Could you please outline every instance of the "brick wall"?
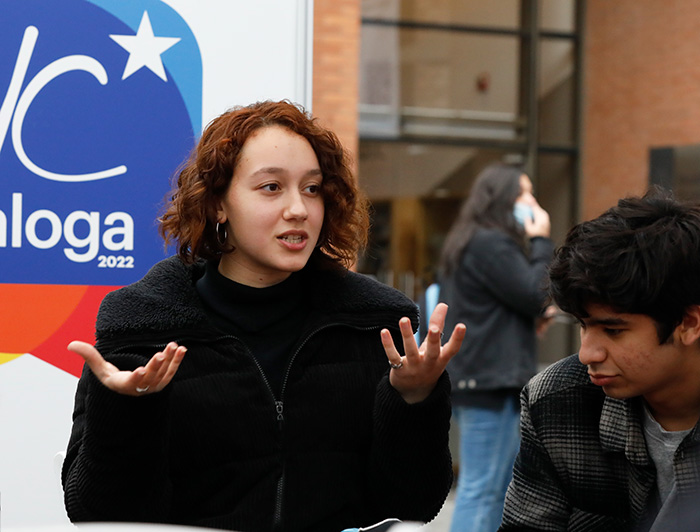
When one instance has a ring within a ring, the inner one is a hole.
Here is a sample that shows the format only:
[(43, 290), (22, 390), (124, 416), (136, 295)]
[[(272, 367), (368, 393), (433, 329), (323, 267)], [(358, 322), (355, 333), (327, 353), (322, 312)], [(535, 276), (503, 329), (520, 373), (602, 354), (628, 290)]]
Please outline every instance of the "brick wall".
[(314, 0), (313, 81), (312, 111), (322, 124), (335, 132), (351, 155), (357, 169), (358, 149), (358, 98), (359, 52), (361, 0)]
[(638, 0), (587, 0), (584, 94), (584, 131), (582, 161), (582, 215), (584, 219), (594, 217), (625, 195), (642, 193), (648, 185), (649, 148), (675, 145), (700, 144), (700, 11), (697, 0), (642, 1)]

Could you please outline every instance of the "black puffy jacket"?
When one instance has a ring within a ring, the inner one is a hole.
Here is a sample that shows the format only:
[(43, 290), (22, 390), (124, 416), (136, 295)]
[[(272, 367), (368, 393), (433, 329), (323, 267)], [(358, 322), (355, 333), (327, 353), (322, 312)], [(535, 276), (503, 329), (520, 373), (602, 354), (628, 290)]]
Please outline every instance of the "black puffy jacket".
[(131, 398), (109, 391), (86, 367), (77, 387), (73, 427), (63, 471), (66, 507), (71, 521), (118, 521), (157, 522), (203, 526), (247, 532), (288, 531), (339, 532), (345, 528), (363, 526), (388, 517), (427, 522), (438, 513), (449, 491), (452, 473), (448, 444), (450, 382), (444, 373), (430, 397), (418, 404), (408, 406), (388, 382), (388, 363), (380, 341), (380, 328), (390, 328), (399, 347), (398, 319), (408, 315), (417, 327), (416, 306), (399, 292), (358, 273), (304, 270), (311, 292), (312, 311), (285, 374), (283, 388), (276, 398), (246, 346), (236, 337), (223, 334), (210, 323), (193, 283), (205, 272), (203, 263), (187, 266), (174, 257), (155, 265), (141, 281), (109, 294), (102, 303), (97, 322), (97, 347), (106, 358), (122, 369), (136, 369), (173, 339), (189, 349), (173, 382), (160, 393)]

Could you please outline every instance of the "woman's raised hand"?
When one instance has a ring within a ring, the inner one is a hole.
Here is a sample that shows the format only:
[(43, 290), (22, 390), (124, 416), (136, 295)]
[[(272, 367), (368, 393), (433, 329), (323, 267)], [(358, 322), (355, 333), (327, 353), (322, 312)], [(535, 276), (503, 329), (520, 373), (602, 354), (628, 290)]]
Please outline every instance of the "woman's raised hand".
[(103, 385), (117, 393), (132, 396), (139, 396), (159, 392), (168, 385), (177, 371), (187, 349), (171, 341), (162, 351), (155, 354), (146, 365), (131, 371), (122, 371), (112, 364), (106, 361), (96, 348), (88, 343), (80, 341), (73, 341), (68, 345), (68, 349), (82, 357)]
[(524, 228), (526, 234), (529, 238), (540, 237), (544, 237), (548, 238), (550, 236), (551, 228), (551, 224), (549, 215), (537, 202), (533, 197), (532, 199), (531, 206), (533, 210), (533, 218), (525, 220)]
[(405, 356), (402, 357), (396, 348), (391, 335), (387, 329), (381, 330), (381, 338), (389, 363), (392, 368), (390, 372), (390, 383), (399, 393), (407, 403), (417, 403), (427, 398), (432, 391), (450, 359), (458, 352), (466, 332), (465, 324), (456, 324), (447, 344), (441, 345), (442, 332), (448, 307), (443, 303), (439, 303), (435, 308), (430, 319), (427, 336), (419, 348), (416, 342), (409, 319), (405, 317), (399, 321)]

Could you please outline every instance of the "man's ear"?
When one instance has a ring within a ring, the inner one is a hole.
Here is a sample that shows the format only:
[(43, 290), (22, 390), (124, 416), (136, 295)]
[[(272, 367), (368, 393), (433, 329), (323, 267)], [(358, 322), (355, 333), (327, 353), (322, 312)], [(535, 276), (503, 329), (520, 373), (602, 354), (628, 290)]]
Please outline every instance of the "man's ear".
[(700, 339), (700, 305), (692, 305), (687, 308), (681, 324), (677, 328), (680, 340), (685, 345), (691, 345)]

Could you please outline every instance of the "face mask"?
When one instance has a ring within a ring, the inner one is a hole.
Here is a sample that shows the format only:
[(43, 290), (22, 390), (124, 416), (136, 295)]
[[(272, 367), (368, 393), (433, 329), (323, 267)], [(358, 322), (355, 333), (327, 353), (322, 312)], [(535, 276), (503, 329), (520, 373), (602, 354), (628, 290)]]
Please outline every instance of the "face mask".
[(532, 207), (524, 203), (516, 202), (514, 205), (513, 214), (516, 220), (520, 225), (524, 227), (526, 218), (533, 222), (534, 217), (534, 213)]

